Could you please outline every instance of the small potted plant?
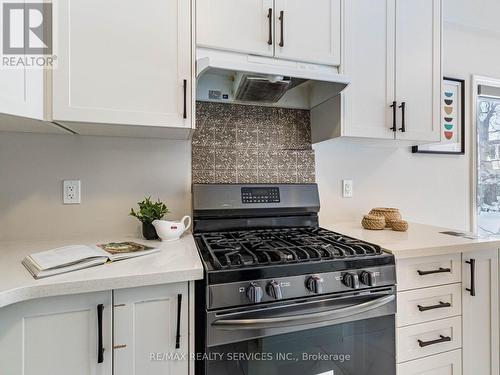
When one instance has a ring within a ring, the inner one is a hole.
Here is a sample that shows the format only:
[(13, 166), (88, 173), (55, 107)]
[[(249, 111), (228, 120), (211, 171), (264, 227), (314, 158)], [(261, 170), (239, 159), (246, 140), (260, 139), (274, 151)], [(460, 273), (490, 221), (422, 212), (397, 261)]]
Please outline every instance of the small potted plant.
[(144, 238), (148, 240), (154, 240), (159, 238), (154, 227), (152, 224), (153, 221), (162, 219), (166, 214), (170, 212), (166, 205), (158, 199), (157, 202), (153, 202), (150, 197), (146, 197), (142, 202), (138, 202), (139, 210), (135, 211), (132, 207), (130, 215), (135, 217), (142, 222), (142, 230)]

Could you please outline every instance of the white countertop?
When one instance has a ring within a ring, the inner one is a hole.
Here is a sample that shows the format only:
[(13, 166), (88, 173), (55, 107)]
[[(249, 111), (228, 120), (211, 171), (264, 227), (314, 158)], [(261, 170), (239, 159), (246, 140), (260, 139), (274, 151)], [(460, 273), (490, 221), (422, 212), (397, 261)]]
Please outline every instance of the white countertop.
[(380, 246), (385, 250), (395, 255), (396, 258), (406, 258), (454, 253), (500, 248), (500, 237), (492, 238), (470, 239), (439, 233), (445, 231), (450, 231), (451, 229), (415, 223), (409, 223), (409, 228), (407, 232), (397, 232), (390, 229), (380, 230), (367, 230), (362, 227), (360, 222), (345, 222), (343, 223), (336, 223), (324, 228), (343, 234), (376, 244)]
[[(111, 239), (76, 239), (60, 241), (0, 242), (0, 307), (26, 300), (35, 298), (133, 287), (195, 280), (203, 278), (203, 268), (192, 235), (186, 235), (179, 240), (171, 242), (148, 241), (141, 239), (124, 237)], [(131, 259), (119, 261), (68, 273), (36, 280), (31, 275), (20, 262), (27, 255), (36, 252), (73, 244), (84, 244), (93, 245), (113, 241), (132, 241), (160, 248), (160, 252)]]

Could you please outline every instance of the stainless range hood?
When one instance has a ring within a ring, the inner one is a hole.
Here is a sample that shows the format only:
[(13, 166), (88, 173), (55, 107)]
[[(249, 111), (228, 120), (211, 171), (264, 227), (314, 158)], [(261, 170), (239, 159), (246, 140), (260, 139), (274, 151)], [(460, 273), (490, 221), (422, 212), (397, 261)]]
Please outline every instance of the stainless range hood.
[(197, 73), (197, 100), (261, 105), (293, 108), (312, 109), (337, 95), (348, 85), (349, 81), (347, 77), (338, 73), (337, 67), (317, 65), (250, 55), (198, 48), (196, 65)]

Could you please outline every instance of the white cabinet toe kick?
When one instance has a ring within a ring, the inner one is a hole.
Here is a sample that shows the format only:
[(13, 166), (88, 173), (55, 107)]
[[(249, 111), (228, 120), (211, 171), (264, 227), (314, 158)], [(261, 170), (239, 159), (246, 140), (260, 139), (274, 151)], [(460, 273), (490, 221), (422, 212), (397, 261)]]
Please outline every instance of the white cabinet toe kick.
[(400, 259), (396, 259), (396, 270), (398, 285), (398, 307), (396, 319), (397, 375), (472, 375), (499, 375), (499, 322), (498, 303), (499, 297), (498, 278), (499, 260), (498, 249), (434, 256)]

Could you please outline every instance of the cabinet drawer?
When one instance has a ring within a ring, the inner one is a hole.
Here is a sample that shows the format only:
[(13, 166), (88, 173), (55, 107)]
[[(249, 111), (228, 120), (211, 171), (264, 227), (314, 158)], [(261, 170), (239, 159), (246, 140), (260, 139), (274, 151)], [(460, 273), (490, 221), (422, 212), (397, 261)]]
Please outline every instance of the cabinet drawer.
[(396, 261), (396, 270), (398, 289), (400, 291), (440, 285), (456, 283), (461, 281), (461, 254), (452, 254), (448, 255), (427, 257), (402, 259)]
[(461, 315), (461, 283), (452, 284), (415, 290), (406, 291), (398, 293), (397, 300), (397, 314), (396, 319), (398, 327), (421, 323)]
[(452, 351), (400, 364), (397, 365), (397, 375), (462, 375), (461, 356), (462, 354), (460, 349)]
[(456, 349), (461, 348), (461, 317), (454, 317), (436, 321), (418, 324), (397, 329), (397, 362), (399, 363), (415, 359)]

